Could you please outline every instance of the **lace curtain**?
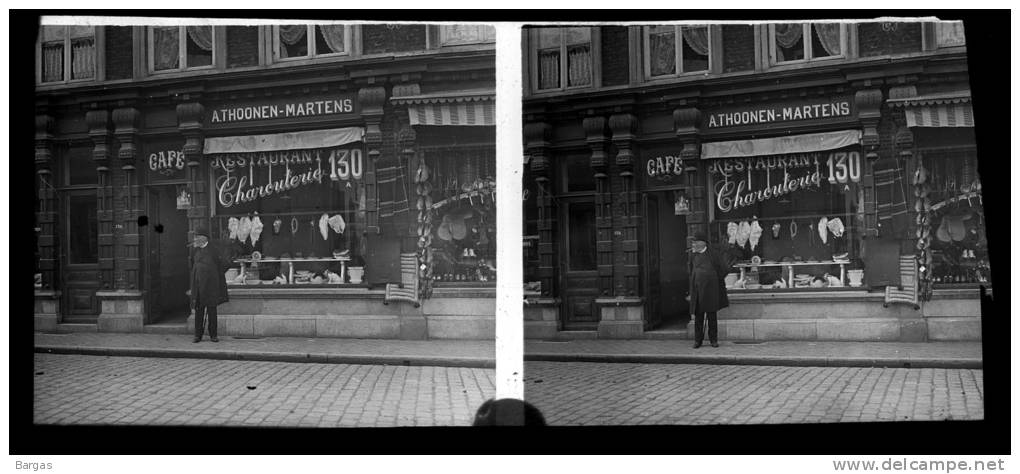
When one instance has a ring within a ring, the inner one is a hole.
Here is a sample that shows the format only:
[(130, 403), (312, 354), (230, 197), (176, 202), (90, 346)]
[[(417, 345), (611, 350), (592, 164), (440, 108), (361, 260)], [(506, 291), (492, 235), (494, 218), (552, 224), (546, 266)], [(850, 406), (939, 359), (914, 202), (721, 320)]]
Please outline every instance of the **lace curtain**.
[(546, 51), (539, 51), (539, 89), (554, 89), (560, 86), (559, 74), (560, 60), (560, 55), (558, 50)]
[(71, 70), (73, 79), (82, 79), (93, 78), (95, 75), (95, 43), (93, 38), (83, 38), (81, 39), (76, 39), (72, 41), (72, 63)]
[(60, 43), (51, 43), (42, 45), (43, 75), (42, 80), (45, 82), (63, 81), (63, 42)]
[(650, 76), (670, 75), (676, 72), (675, 33), (658, 33), (649, 35), (650, 61)]
[(709, 34), (707, 26), (701, 26), (699, 27), (681, 27), (683, 37), (690, 48), (700, 55), (707, 56), (709, 52)]
[(179, 48), (179, 29), (176, 27), (155, 27), (152, 29), (153, 39), (153, 62), (155, 70), (177, 69), (179, 66), (180, 53)]
[(212, 26), (186, 26), (188, 36), (198, 47), (204, 51), (212, 51)]
[(589, 45), (573, 46), (568, 49), (568, 86), (590, 85), (591, 81), (591, 58)]
[[(321, 25), (317, 27), (331, 51), (329, 52), (337, 53), (341, 53), (345, 51), (345, 41), (344, 25)], [(330, 53), (325, 51), (317, 51), (318, 54), (325, 54)]]
[(778, 24), (774, 26), (776, 43), (783, 48), (791, 48), (802, 38), (803, 32), (802, 24)]
[[(824, 56), (834, 56), (841, 54), (841, 36), (840, 31), (841, 25), (837, 23), (823, 23), (811, 25), (815, 32), (826, 53)], [(815, 57), (820, 57), (824, 55), (817, 51), (813, 53)]]
[(307, 32), (307, 25), (281, 25), (278, 27), (280, 40), (285, 44), (290, 45), (294, 45), (299, 41), (303, 40)]

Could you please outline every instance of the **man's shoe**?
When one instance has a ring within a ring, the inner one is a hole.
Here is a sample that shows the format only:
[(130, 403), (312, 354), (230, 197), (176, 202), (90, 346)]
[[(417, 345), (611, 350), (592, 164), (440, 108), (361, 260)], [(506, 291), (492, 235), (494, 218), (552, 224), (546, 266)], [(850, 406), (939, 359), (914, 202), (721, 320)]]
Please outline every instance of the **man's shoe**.
[(195, 343), (201, 342), (202, 338), (200, 337), (194, 337), (192, 342)]
[(720, 345), (716, 342), (711, 342), (710, 345), (714, 348), (718, 348), (719, 346)]
[(216, 337), (211, 337), (210, 340), (215, 343), (220, 341), (219, 340), (217, 337)]
[(693, 346), (694, 349), (697, 349), (701, 347), (702, 346), (702, 342), (696, 342)]

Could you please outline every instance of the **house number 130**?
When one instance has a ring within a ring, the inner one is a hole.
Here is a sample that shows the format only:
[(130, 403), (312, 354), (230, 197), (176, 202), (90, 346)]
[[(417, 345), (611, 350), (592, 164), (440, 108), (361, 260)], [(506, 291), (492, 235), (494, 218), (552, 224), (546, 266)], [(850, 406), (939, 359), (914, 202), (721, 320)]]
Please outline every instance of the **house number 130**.
[(356, 180), (360, 180), (363, 174), (363, 152), (359, 149), (345, 149), (343, 150), (337, 150), (331, 154), (329, 159), (331, 170), (330, 178), (334, 181), (342, 180), (346, 181), (352, 178)]
[(829, 171), (828, 181), (832, 184), (840, 183), (845, 184), (848, 180), (856, 183), (860, 181), (861, 173), (861, 168), (860, 153), (856, 151), (846, 152), (830, 153), (827, 163)]

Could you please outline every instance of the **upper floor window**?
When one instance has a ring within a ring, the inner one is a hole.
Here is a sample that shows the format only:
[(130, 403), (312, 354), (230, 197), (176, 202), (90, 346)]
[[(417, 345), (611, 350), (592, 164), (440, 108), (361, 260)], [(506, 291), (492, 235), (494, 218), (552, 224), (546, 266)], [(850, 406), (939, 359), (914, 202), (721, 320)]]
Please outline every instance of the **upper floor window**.
[(846, 43), (845, 30), (841, 23), (812, 23), (808, 24), (794, 23), (770, 25), (769, 32), (772, 58), (774, 64), (832, 58), (845, 56)]
[(709, 70), (710, 47), (709, 30), (708, 26), (688, 26), (666, 25), (646, 27), (644, 31), (645, 50), (645, 73), (649, 78), (666, 77), (695, 72), (705, 72)]
[(273, 27), (273, 46), (274, 58), (282, 60), (287, 59), (345, 55), (350, 53), (351, 34), (350, 27), (343, 25), (281, 25)]
[(571, 27), (567, 28), (539, 28), (535, 29), (537, 37), (535, 56), (538, 90), (551, 90), (576, 87), (591, 86), (593, 81), (592, 36), (590, 27)]
[(40, 83), (51, 83), (95, 79), (96, 75), (97, 56), (95, 26), (42, 26), (40, 31), (39, 50), (39, 65)]
[(961, 46), (965, 45), (965, 39), (963, 23), (960, 21), (954, 21), (950, 22), (940, 22), (936, 23), (937, 47), (944, 47)]
[(488, 25), (443, 25), (440, 29), (440, 42), (441, 46), (451, 46), (484, 43), (490, 43), (495, 41), (495, 30), (494, 26)]
[(215, 29), (209, 25), (194, 25), (190, 26), (156, 26), (148, 28), (149, 72), (157, 72), (178, 71), (191, 69), (212, 67), (214, 63), (214, 55)]

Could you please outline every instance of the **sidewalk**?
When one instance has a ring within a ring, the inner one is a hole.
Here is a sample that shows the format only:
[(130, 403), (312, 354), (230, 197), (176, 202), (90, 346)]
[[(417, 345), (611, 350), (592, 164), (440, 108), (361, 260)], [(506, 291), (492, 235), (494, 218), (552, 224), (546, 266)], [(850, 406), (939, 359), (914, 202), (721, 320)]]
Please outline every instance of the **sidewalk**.
[(699, 349), (694, 349), (690, 340), (636, 340), (590, 340), (548, 341), (528, 340), (525, 346), (525, 361), (584, 362), (610, 363), (615, 362), (672, 364), (692, 364), (848, 367), (961, 368), (982, 369), (982, 342), (924, 342), (920, 343), (878, 342), (782, 341), (771, 341), (752, 344), (740, 344), (722, 340), (718, 348), (711, 347), (707, 342)]
[(142, 357), (187, 358), (352, 364), (397, 365), (484, 368), (495, 368), (495, 346), (493, 341), (453, 340), (405, 341), (399, 340), (281, 337), (270, 337), (255, 339), (243, 339), (225, 336), (216, 344), (205, 337), (201, 343), (193, 343), (191, 335), (178, 334), (100, 333), (87, 333), (45, 334), (39, 333), (34, 334), (35, 352), (40, 353)]

